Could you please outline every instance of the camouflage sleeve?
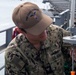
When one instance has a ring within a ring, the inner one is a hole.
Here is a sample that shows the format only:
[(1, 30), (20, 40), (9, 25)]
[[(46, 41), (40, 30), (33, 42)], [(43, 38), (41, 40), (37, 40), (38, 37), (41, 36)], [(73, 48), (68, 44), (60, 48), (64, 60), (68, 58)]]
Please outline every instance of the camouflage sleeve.
[(71, 34), (71, 32), (66, 30), (62, 28), (61, 28), (63, 33), (63, 37), (66, 36), (70, 36)]
[[(64, 54), (65, 62), (64, 66), (66, 75), (71, 71), (72, 71), (72, 56), (70, 54), (72, 45), (68, 43), (63, 43), (62, 50), (63, 56)], [(64, 36), (68, 36), (72, 35), (70, 32), (63, 29), (63, 38)], [(76, 61), (74, 59), (74, 69), (76, 72)]]
[[(69, 50), (71, 46), (69, 43), (65, 43), (63, 42), (62, 46), (62, 50), (65, 55), (65, 56), (69, 57)], [(62, 30), (63, 37), (68, 36), (72, 35), (71, 34), (70, 31), (64, 30), (66, 29), (61, 28)]]
[(26, 69), (25, 71), (25, 66), (26, 66), (24, 62), (22, 56), (21, 58), (21, 54), (15, 49), (17, 48), (14, 48), (10, 47), (12, 48), (7, 48), (5, 54), (5, 75), (28, 75)]

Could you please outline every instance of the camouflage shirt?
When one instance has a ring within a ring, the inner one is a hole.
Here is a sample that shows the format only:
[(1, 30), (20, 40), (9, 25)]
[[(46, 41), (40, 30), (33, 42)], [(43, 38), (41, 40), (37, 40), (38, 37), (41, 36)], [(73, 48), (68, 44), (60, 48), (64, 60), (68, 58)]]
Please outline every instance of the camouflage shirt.
[[(64, 66), (64, 60), (63, 55), (61, 49), (62, 49), (63, 41), (63, 36), (68, 34), (68, 32), (57, 26), (53, 25), (51, 25), (51, 26), (47, 28), (47, 30), (48, 38), (43, 42), (41, 44), (40, 50), (36, 50), (36, 49), (28, 40), (23, 34), (20, 34), (13, 39), (10, 43), (6, 49), (5, 56), (5, 75), (65, 75), (64, 73), (64, 69), (63, 64)], [(19, 51), (20, 49), (21, 51), (21, 52)]]

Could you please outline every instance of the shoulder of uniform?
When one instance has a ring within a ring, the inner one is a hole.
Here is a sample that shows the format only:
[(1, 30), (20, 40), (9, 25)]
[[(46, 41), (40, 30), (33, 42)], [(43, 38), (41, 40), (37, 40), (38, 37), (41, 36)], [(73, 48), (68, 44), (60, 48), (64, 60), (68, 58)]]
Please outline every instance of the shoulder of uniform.
[(20, 39), (25, 39), (25, 36), (21, 33), (15, 38), (20, 38), (18, 39), (22, 38)]
[(18, 35), (13, 39), (11, 41), (8, 45), (9, 46), (13, 44), (17, 44), (17, 45), (24, 41), (26, 41), (26, 40), (25, 36), (21, 33)]
[(56, 29), (57, 28), (61, 29), (62, 28), (57, 25), (51, 24), (50, 27), (52, 29)]
[(62, 31), (62, 28), (56, 25), (52, 24), (51, 24), (49, 28), (48, 29), (48, 30), (53, 31)]

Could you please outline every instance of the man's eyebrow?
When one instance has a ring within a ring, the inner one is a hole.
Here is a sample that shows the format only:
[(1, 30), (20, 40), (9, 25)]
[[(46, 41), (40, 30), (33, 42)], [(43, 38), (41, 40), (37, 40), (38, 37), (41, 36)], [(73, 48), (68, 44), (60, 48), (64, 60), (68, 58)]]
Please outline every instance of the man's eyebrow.
[(37, 10), (38, 11), (40, 9), (33, 9), (27, 14), (26, 18), (26, 22), (27, 21), (30, 14), (31, 13), (33, 12), (31, 11)]

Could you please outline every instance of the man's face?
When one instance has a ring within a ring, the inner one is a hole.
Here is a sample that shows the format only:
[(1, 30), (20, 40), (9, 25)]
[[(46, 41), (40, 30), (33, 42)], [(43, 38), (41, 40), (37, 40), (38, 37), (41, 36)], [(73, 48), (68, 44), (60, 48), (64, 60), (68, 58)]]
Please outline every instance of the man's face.
[(40, 41), (38, 42), (43, 41), (45, 41), (47, 37), (47, 33), (46, 30), (44, 31), (39, 35), (33, 35), (27, 32), (26, 34), (28, 39), (31, 39), (33, 41)]

